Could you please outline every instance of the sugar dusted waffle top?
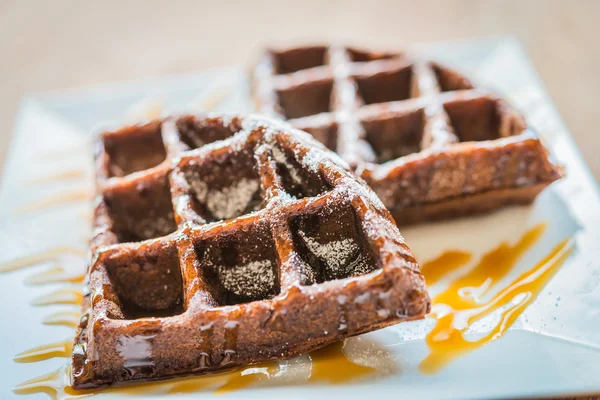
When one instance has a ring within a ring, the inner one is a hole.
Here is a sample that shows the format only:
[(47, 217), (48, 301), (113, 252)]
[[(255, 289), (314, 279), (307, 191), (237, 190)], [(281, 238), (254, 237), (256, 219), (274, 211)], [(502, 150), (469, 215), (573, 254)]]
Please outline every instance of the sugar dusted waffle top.
[(203, 373), (239, 365), (297, 356), (341, 339), (403, 321), (422, 318), (431, 308), (421, 271), (384, 206), (366, 185), (358, 180), (341, 159), (306, 134), (287, 125), (257, 116), (184, 116), (167, 118), (102, 134), (96, 156), (98, 193), (88, 279), (89, 290), (84, 297), (84, 314), (74, 342), (72, 383), (75, 388), (93, 387), (116, 382), (141, 379), (158, 379), (182, 374)]
[(378, 53), (337, 46), (315, 46), (276, 50), (267, 50), (260, 58), (254, 70), (252, 88), (258, 110), (264, 114), (287, 120), (296, 127), (308, 132), (347, 161), (374, 190), (399, 224), (410, 223), (492, 210), (505, 204), (531, 202), (542, 189), (563, 175), (562, 169), (552, 162), (547, 151), (521, 115), (495, 94), (474, 87), (469, 79), (445, 66), (405, 53)]

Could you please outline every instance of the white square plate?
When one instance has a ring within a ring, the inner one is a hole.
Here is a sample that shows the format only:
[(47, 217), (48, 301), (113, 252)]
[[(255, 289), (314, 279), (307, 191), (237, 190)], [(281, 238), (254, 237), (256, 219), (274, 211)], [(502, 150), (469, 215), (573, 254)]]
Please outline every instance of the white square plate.
[[(479, 349), (459, 357), (434, 374), (421, 374), (419, 366), (430, 351), (423, 338), (435, 323), (434, 319), (398, 325), (348, 340), (344, 352), (352, 362), (373, 367), (375, 373), (346, 384), (306, 383), (312, 364), (307, 356), (283, 364), (288, 370), (244, 390), (227, 393), (218, 397), (324, 398), (338, 395), (347, 398), (385, 397), (455, 399), (539, 396), (600, 392), (600, 263), (599, 259), (600, 205), (598, 188), (519, 44), (510, 37), (419, 47), (419, 51), (461, 69), (486, 86), (493, 88), (524, 112), (566, 170), (567, 177), (544, 191), (532, 207), (513, 207), (485, 216), (400, 229), (422, 264), (449, 249), (471, 251), (474, 260), (454, 275), (465, 273), (484, 254), (505, 241), (514, 244), (526, 230), (539, 223), (547, 223), (544, 234), (489, 293), (491, 297), (547, 255), (553, 247), (566, 238), (573, 238), (574, 251), (551, 281), (504, 336)], [(127, 112), (147, 112), (160, 103), (163, 111), (180, 111), (192, 108), (194, 103), (207, 105), (224, 86), (229, 90), (215, 110), (251, 111), (246, 79), (241, 69), (215, 69), (188, 76), (54, 94), (34, 95), (23, 100), (0, 187), (0, 263), (59, 246), (72, 246), (85, 249), (85, 238), (89, 231), (89, 201), (82, 201), (91, 187), (91, 156), (84, 145), (99, 122), (119, 125)], [(65, 287), (64, 283), (29, 285), (23, 281), (53, 266), (48, 262), (3, 274), (0, 279), (0, 314), (3, 318), (0, 364), (2, 373), (1, 398), (14, 398), (13, 386), (56, 369), (67, 362), (60, 357), (29, 364), (15, 364), (12, 359), (15, 354), (32, 347), (73, 337), (73, 328), (40, 324), (51, 313), (78, 310), (76, 305), (31, 306), (33, 299)], [(478, 338), (498, 324), (499, 315), (494, 314), (472, 325), (467, 337)], [(70, 202), (26, 211), (22, 207), (60, 194), (71, 198)], [(34, 182), (37, 178), (71, 170), (73, 175), (62, 180)], [(57, 259), (60, 266), (82, 265), (83, 259), (71, 256)], [(169, 383), (141, 395), (145, 398), (162, 395)], [(430, 288), (435, 296), (451, 276)], [(100, 398), (119, 398), (119, 392), (104, 392)], [(198, 393), (172, 395), (177, 398), (197, 398)], [(201, 394), (206, 398), (216, 396), (210, 389)], [(31, 397), (45, 398), (42, 393)]]

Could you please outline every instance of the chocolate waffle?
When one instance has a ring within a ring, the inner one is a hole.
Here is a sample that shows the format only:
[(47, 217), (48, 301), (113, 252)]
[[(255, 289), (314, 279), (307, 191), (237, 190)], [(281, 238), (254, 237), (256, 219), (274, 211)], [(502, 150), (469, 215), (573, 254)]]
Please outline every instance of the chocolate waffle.
[(338, 46), (315, 46), (280, 50), (268, 50), (261, 57), (254, 70), (252, 86), (253, 96), (261, 113), (287, 120), (294, 126), (308, 132), (331, 149), (341, 155), (374, 190), (399, 224), (404, 224), (487, 211), (512, 203), (530, 203), (544, 187), (563, 176), (562, 169), (551, 161), (547, 151), (521, 115), (495, 94), (473, 86), (469, 79), (448, 67), (405, 53), (376, 53)]
[(259, 117), (219, 116), (186, 116), (166, 118), (100, 135), (96, 156), (98, 193), (87, 288), (83, 306), (84, 314), (76, 335), (72, 360), (72, 386), (82, 388), (137, 379), (159, 379), (176, 375), (209, 372), (240, 365), (297, 356), (347, 337), (404, 321), (422, 318), (430, 309), (430, 302), (420, 270), (387, 210), (373, 192), (350, 171), (346, 163), (307, 134), (282, 123)]

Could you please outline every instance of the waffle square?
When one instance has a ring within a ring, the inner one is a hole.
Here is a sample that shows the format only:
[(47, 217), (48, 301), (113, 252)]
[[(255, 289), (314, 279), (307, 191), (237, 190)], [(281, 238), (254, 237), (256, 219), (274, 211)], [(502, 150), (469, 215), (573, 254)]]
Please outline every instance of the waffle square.
[(305, 133), (279, 122), (256, 116), (200, 116), (186, 115), (162, 119), (101, 134), (96, 153), (97, 192), (90, 265), (83, 307), (84, 314), (76, 335), (72, 360), (72, 385), (76, 388), (94, 387), (122, 381), (162, 378), (191, 373), (204, 373), (244, 364), (297, 356), (341, 339), (403, 321), (422, 318), (430, 309), (430, 302), (420, 270), (391, 217), (376, 195), (350, 171), (345, 162)]
[(399, 225), (488, 211), (506, 204), (531, 202), (543, 188), (563, 176), (562, 168), (554, 163), (543, 145), (521, 115), (495, 94), (483, 89), (475, 88), (469, 79), (450, 68), (408, 53), (379, 53), (332, 45), (265, 51), (253, 70), (252, 92), (260, 113), (286, 120), (294, 126), (310, 133), (329, 148), (337, 152), (370, 185), (390, 211)]

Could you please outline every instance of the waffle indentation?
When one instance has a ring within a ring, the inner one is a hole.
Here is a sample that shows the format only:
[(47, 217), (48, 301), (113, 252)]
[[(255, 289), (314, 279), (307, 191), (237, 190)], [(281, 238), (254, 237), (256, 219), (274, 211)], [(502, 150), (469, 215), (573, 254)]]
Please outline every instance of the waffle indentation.
[(274, 54), (275, 59), (276, 71), (279, 74), (286, 74), (323, 65), (324, 65), (325, 61), (326, 48), (322, 46), (318, 46), (314, 47), (310, 47), (288, 51), (278, 52)]
[(331, 188), (317, 171), (312, 170), (302, 165), (288, 149), (277, 146), (273, 150), (273, 154), (277, 168), (277, 174), (281, 177), (282, 188), (286, 193), (297, 199), (317, 196), (331, 189)]
[(105, 208), (111, 229), (116, 236), (119, 242), (135, 242), (167, 235), (176, 230), (176, 225), (172, 206), (169, 179), (164, 169), (142, 179), (135, 179), (127, 180), (109, 188), (104, 192), (102, 201)]
[(223, 125), (222, 121), (218, 119), (204, 118), (199, 118), (193, 115), (188, 115), (177, 119), (176, 125), (180, 140), (186, 144), (191, 150), (219, 140), (223, 140), (230, 137), (240, 130), (239, 121), (233, 120), (229, 125)]
[(139, 249), (122, 251), (108, 257), (103, 261), (108, 274), (111, 286), (118, 297), (119, 303), (124, 319), (136, 319), (150, 317), (165, 317), (183, 313), (183, 290), (182, 277), (178, 259), (177, 248), (173, 243), (162, 243), (156, 242)]
[(367, 62), (372, 61), (389, 59), (396, 58), (398, 55), (394, 53), (377, 53), (355, 49), (349, 48), (348, 50), (350, 57), (351, 62)]
[(108, 133), (104, 134), (103, 139), (103, 145), (108, 157), (108, 165), (109, 177), (120, 177), (156, 166), (166, 159), (166, 151), (161, 137), (160, 124), (155, 122), (140, 126), (132, 126), (123, 131)]
[(479, 99), (457, 100), (446, 103), (444, 106), (455, 132), (461, 141), (477, 141), (494, 140), (501, 136), (500, 128), (501, 118), (496, 100), (485, 98), (477, 98)]
[(292, 229), (295, 233), (295, 241), (305, 262), (312, 268), (316, 282), (320, 283), (332, 280), (360, 276), (378, 269), (377, 261), (372, 257), (369, 247), (365, 242), (355, 214), (349, 205), (323, 207), (316, 212), (296, 217), (291, 222)]
[(212, 294), (219, 305), (234, 305), (253, 301), (270, 299), (280, 291), (279, 287), (276, 252), (269, 225), (262, 221), (255, 221), (247, 219), (239, 222), (237, 226), (231, 226), (218, 234), (196, 242), (195, 247), (201, 269), (209, 281), (213, 282)]
[(330, 102), (333, 85), (333, 80), (326, 79), (321, 81), (315, 82), (309, 85), (301, 85), (283, 89), (277, 92), (282, 111), (286, 118), (291, 119), (304, 117), (330, 111)]
[(474, 88), (470, 81), (460, 74), (447, 68), (433, 62), (431, 66), (434, 72), (441, 91), (446, 92), (450, 91), (465, 90)]
[(380, 72), (373, 75), (359, 76), (355, 77), (360, 95), (365, 104), (369, 104), (382, 103), (405, 100), (410, 97), (411, 91), (412, 70), (410, 66), (404, 66), (393, 70)]
[(423, 132), (425, 125), (425, 117), (423, 108), (413, 111), (380, 119), (365, 120), (362, 122), (366, 135), (366, 139), (377, 155), (377, 162), (382, 163), (420, 151)]
[(246, 150), (229, 150), (208, 154), (200, 163), (195, 159), (182, 162), (179, 167), (189, 187), (194, 211), (207, 222), (230, 219), (258, 210), (265, 205), (261, 189), (260, 180), (253, 155)]

